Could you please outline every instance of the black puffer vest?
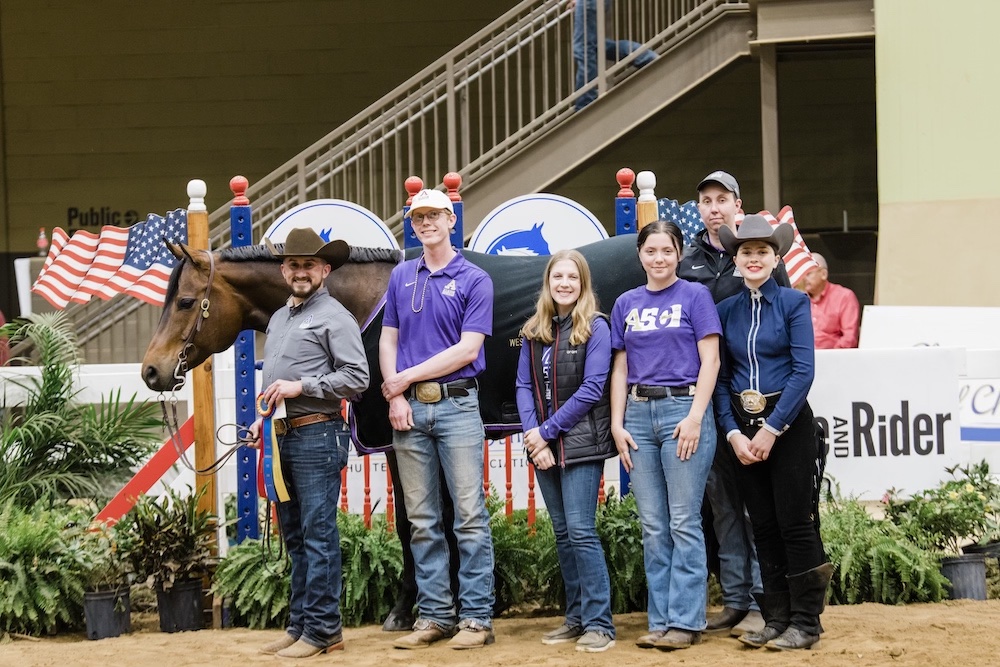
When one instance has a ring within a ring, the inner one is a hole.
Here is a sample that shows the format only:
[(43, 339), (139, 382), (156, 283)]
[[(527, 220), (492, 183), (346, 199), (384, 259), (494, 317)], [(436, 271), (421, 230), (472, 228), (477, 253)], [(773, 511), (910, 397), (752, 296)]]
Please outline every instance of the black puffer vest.
[[(610, 372), (601, 399), (582, 419), (567, 432), (560, 434), (553, 449), (560, 465), (607, 459), (618, 454), (610, 430), (610, 403), (609, 398)], [(554, 332), (552, 367), (553, 410), (557, 410), (561, 404), (569, 399), (582, 383), (584, 375), (587, 344), (572, 345), (569, 340), (572, 330), (572, 317), (566, 317), (560, 322), (557, 317), (553, 322)], [(545, 346), (537, 341), (525, 339), (530, 351), (533, 393), (540, 424), (551, 415), (544, 395), (545, 379), (543, 371), (542, 356)]]

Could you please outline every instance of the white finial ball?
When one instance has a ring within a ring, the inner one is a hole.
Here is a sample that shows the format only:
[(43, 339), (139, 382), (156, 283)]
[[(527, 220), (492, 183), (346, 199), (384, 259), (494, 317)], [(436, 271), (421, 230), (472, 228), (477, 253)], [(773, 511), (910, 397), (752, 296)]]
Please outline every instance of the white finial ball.
[(653, 171), (640, 171), (636, 177), (636, 184), (639, 190), (639, 194), (638, 201), (655, 201), (654, 191), (656, 184), (656, 179)]
[(193, 179), (187, 183), (187, 191), (190, 201), (188, 211), (206, 211), (205, 198), (207, 191), (206, 183), (202, 180), (198, 179)]

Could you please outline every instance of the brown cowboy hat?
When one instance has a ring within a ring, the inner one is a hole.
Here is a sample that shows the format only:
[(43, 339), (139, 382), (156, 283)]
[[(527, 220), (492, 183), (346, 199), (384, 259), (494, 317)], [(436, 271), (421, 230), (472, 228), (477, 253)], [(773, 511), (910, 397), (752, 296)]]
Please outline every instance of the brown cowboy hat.
[(283, 244), (273, 244), (269, 238), (264, 239), (266, 246), (273, 256), (280, 258), (307, 256), (313, 256), (324, 260), (331, 266), (331, 270), (337, 269), (347, 261), (350, 253), (350, 246), (344, 241), (339, 239), (324, 243), (323, 239), (311, 228), (296, 228), (291, 230)]
[(789, 249), (794, 239), (794, 232), (791, 225), (787, 223), (781, 223), (773, 228), (764, 216), (758, 215), (746, 215), (735, 234), (727, 225), (719, 228), (719, 238), (725, 249), (732, 256), (736, 255), (740, 245), (749, 241), (762, 241), (772, 246), (779, 257), (783, 256)]

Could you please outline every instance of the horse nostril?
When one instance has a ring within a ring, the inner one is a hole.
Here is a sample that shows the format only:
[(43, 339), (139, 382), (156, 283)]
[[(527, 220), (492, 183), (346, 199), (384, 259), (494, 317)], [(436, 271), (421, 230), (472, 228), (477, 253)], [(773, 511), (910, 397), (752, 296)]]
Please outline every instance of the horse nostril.
[(156, 387), (152, 386), (157, 381), (158, 374), (155, 368), (151, 365), (144, 367), (142, 372), (142, 376), (145, 382), (151, 389)]

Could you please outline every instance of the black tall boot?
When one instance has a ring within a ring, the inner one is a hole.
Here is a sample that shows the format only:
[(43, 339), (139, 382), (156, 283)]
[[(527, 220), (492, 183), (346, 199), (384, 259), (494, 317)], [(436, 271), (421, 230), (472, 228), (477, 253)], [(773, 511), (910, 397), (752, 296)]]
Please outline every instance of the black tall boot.
[(765, 626), (761, 631), (742, 634), (737, 640), (748, 646), (756, 648), (764, 646), (770, 641), (780, 636), (789, 627), (790, 619), (790, 604), (791, 598), (789, 590), (766, 592), (760, 594), (754, 594), (762, 615), (765, 620)]
[(797, 575), (787, 576), (791, 598), (790, 611), (790, 624), (782, 635), (768, 642), (765, 647), (774, 650), (785, 650), (808, 649), (817, 643), (823, 630), (819, 618), (825, 606), (825, 600), (828, 586), (833, 574), (834, 566), (829, 562)]

